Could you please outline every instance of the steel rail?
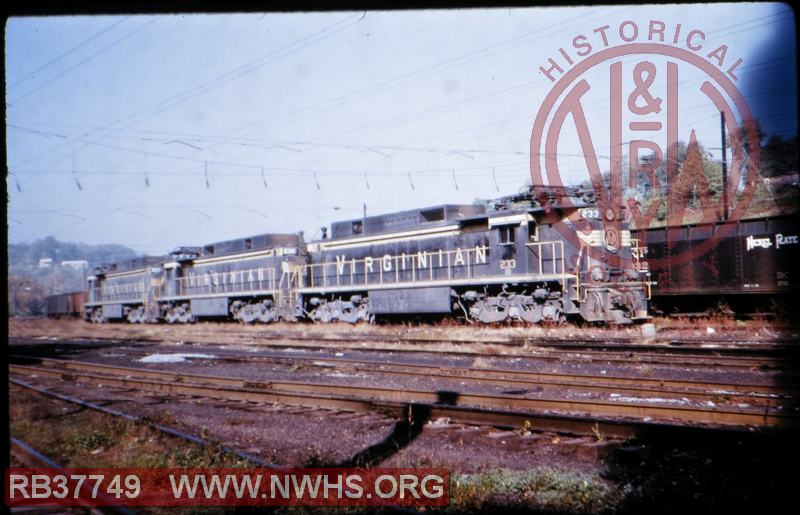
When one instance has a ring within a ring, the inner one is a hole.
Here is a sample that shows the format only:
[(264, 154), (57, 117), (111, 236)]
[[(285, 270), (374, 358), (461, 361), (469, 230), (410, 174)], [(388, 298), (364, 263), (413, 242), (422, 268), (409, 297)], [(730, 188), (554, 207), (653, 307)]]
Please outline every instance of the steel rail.
[[(279, 341), (258, 342), (258, 346), (267, 348), (328, 350), (332, 348), (330, 344), (337, 344), (336, 349), (364, 352), (391, 352), (409, 354), (419, 353), (458, 356), (488, 356), (503, 359), (536, 359), (556, 361), (577, 360), (593, 362), (630, 364), (634, 359), (636, 363), (673, 366), (714, 366), (722, 368), (734, 368), (747, 369), (776, 367), (791, 363), (790, 358), (768, 357), (758, 357), (744, 358), (733, 356), (721, 356), (678, 354), (651, 354), (637, 355), (636, 351), (624, 352), (584, 351), (570, 350), (566, 351), (550, 350), (539, 350), (535, 347), (526, 347), (527, 352), (496, 352), (461, 349), (440, 349), (397, 347), (363, 347), (358, 340), (327, 340), (325, 345), (316, 345), (317, 340), (297, 339), (296, 342), (311, 342), (309, 343), (288, 343), (292, 340)], [(446, 344), (451, 342), (441, 341), (437, 344)]]
[[(684, 425), (635, 420), (612, 419), (608, 417), (593, 418), (584, 416), (553, 413), (527, 413), (510, 410), (492, 410), (463, 407), (429, 405), (417, 403), (406, 404), (308, 395), (288, 396), (261, 392), (260, 402), (281, 403), (318, 409), (345, 411), (357, 413), (374, 411), (393, 418), (417, 424), (430, 420), (445, 418), (461, 423), (517, 429), (523, 427), (536, 431), (583, 435), (600, 435), (612, 438), (631, 438), (664, 431), (684, 431), (688, 433), (705, 432), (706, 428), (692, 428)], [(235, 395), (218, 388), (206, 388), (203, 393), (213, 391), (215, 395), (210, 398), (254, 401), (246, 393)], [(128, 388), (132, 385), (124, 380), (104, 381), (106, 385)], [(755, 434), (750, 431), (739, 428), (720, 427), (715, 429), (729, 430), (739, 434)], [(198, 396), (198, 389), (194, 388), (189, 395)], [(160, 388), (153, 391), (161, 392)]]
[(343, 337), (327, 335), (323, 333), (298, 334), (287, 331), (258, 330), (253, 332), (232, 330), (225, 333), (248, 337), (266, 337), (273, 340), (287, 340), (314, 341), (324, 343), (359, 343), (365, 341), (393, 344), (432, 345), (447, 343), (455, 345), (499, 345), (511, 347), (569, 349), (612, 349), (617, 351), (660, 352), (669, 351), (678, 354), (692, 353), (709, 354), (724, 352), (732, 354), (753, 354), (758, 355), (787, 353), (796, 354), (799, 350), (793, 340), (767, 341), (752, 344), (752, 340), (716, 341), (700, 338), (678, 339), (672, 338), (659, 341), (647, 341), (643, 336), (626, 336), (610, 335), (604, 339), (584, 339), (550, 335), (467, 338), (405, 336), (393, 334), (368, 333)]
[[(16, 449), (24, 454), (30, 465), (36, 465), (48, 468), (62, 468), (64, 467), (23, 440), (11, 435), (10, 442)], [(120, 506), (108, 506), (98, 507), (92, 506), (88, 501), (79, 501), (82, 506), (88, 508), (91, 513), (97, 513), (101, 514), (107, 511), (124, 515), (134, 515), (136, 511)], [(35, 509), (38, 507), (31, 507)]]
[[(672, 366), (714, 366), (722, 368), (759, 369), (780, 367), (792, 365), (794, 359), (800, 359), (800, 347), (790, 347), (792, 353), (762, 352), (758, 355), (746, 357), (723, 355), (729, 351), (718, 347), (704, 348), (704, 352), (692, 354), (687, 347), (659, 346), (657, 350), (644, 344), (631, 345), (622, 350), (594, 350), (588, 347), (613, 348), (615, 344), (591, 344), (586, 347), (581, 343), (572, 343), (562, 349), (557, 345), (543, 343), (509, 346), (509, 349), (525, 348), (525, 352), (499, 352), (495, 349), (447, 349), (429, 348), (428, 345), (506, 345), (500, 342), (486, 341), (427, 340), (411, 339), (395, 336), (379, 338), (375, 335), (362, 338), (325, 338), (267, 333), (239, 333), (253, 338), (266, 337), (268, 341), (261, 340), (257, 343), (258, 347), (281, 349), (328, 350), (332, 348), (363, 352), (391, 352), (407, 354), (432, 354), (463, 357), (472, 356), (489, 356), (502, 359), (536, 359), (557, 361), (574, 360), (609, 363), (630, 363), (633, 357), (637, 363)], [(420, 344), (419, 348), (396, 346), (402, 344)], [(195, 342), (201, 345), (216, 345), (212, 342)], [(363, 346), (367, 342), (372, 343), (369, 347)], [(157, 343), (148, 339), (147, 343)], [(115, 342), (121, 339), (108, 339)], [(225, 334), (231, 336), (230, 331)]]
[[(9, 365), (12, 373), (35, 375), (85, 383), (97, 383), (173, 394), (196, 395), (214, 398), (260, 402), (292, 404), (316, 407), (330, 407), (352, 411), (363, 411), (378, 408), (383, 403), (419, 403), (441, 408), (462, 406), (475, 409), (524, 409), (532, 415), (543, 412), (579, 413), (588, 416), (626, 417), (643, 420), (659, 419), (676, 423), (710, 424), (718, 426), (781, 429), (798, 427), (799, 417), (767, 408), (756, 410), (711, 409), (700, 407), (668, 406), (642, 403), (633, 404), (596, 401), (510, 397), (506, 395), (493, 395), (444, 391), (433, 391), (279, 381), (259, 382), (235, 378), (116, 367), (118, 376), (52, 368)], [(129, 377), (136, 373), (140, 378)]]
[(230, 447), (209, 441), (202, 438), (168, 426), (148, 420), (144, 417), (133, 415), (117, 410), (108, 408), (89, 401), (51, 391), (10, 377), (9, 382), (15, 385), (64, 402), (80, 406), (101, 413), (132, 422), (142, 424), (164, 434), (195, 444), (205, 447), (216, 447), (226, 453), (233, 454), (262, 468), (272, 468), (277, 466), (266, 462), (253, 455), (239, 451)]
[[(222, 351), (211, 349), (216, 360), (243, 362), (301, 362), (322, 368), (337, 366), (349, 366), (355, 370), (368, 372), (404, 374), (407, 370), (419, 375), (456, 376), (479, 380), (490, 378), (494, 380), (525, 381), (533, 383), (549, 381), (553, 382), (582, 380), (589, 381), (593, 384), (604, 383), (622, 386), (637, 386), (662, 388), (689, 389), (694, 388), (720, 395), (739, 393), (747, 395), (758, 393), (768, 395), (778, 394), (800, 398), (800, 384), (796, 385), (789, 384), (777, 386), (758, 383), (732, 382), (723, 383), (705, 380), (682, 380), (666, 378), (635, 377), (612, 374), (584, 374), (534, 371), (492, 367), (474, 367), (451, 365), (425, 364), (406, 361), (392, 361), (363, 358), (351, 358), (332, 356), (293, 355)], [(54, 358), (47, 358), (30, 355), (15, 354), (10, 357), (42, 361), (49, 359), (59, 361)], [(124, 352), (144, 356), (153, 352), (148, 350), (125, 348)], [(183, 352), (168, 350), (164, 354), (182, 354)], [(740, 392), (730, 392), (732, 388), (740, 389)], [(488, 356), (492, 358), (503, 358), (503, 356)]]
[[(760, 406), (774, 407), (796, 403), (797, 389), (762, 385), (727, 384), (697, 381), (677, 381), (666, 379), (643, 380), (625, 377), (601, 375), (585, 376), (539, 372), (446, 367), (430, 365), (383, 363), (375, 361), (367, 362), (351, 359), (325, 359), (302, 357), (303, 361), (310, 361), (311, 367), (330, 368), (336, 364), (349, 366), (352, 370), (374, 374), (387, 374), (412, 377), (423, 377), (436, 380), (467, 381), (514, 387), (570, 388), (601, 393), (652, 396), (676, 399), (686, 398), (701, 401), (749, 403)], [(66, 369), (137, 373), (141, 377), (164, 377), (143, 375), (138, 371), (149, 370), (52, 358), (35, 358), (40, 364)], [(238, 361), (263, 361), (257, 356), (241, 356)], [(293, 358), (275, 358), (279, 360), (298, 361)], [(29, 359), (35, 359), (22, 356), (14, 356)], [(190, 378), (194, 374), (185, 374)]]

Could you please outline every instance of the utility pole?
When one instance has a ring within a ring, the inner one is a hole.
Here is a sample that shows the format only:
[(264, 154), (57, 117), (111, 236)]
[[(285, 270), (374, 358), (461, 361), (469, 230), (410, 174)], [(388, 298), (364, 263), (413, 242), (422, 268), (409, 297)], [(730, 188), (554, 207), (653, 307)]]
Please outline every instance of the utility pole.
[(720, 113), (721, 119), (721, 140), (722, 162), (722, 177), (723, 199), (723, 221), (727, 221), (728, 219), (729, 206), (728, 191), (726, 147), (725, 128), (725, 113), (721, 111)]

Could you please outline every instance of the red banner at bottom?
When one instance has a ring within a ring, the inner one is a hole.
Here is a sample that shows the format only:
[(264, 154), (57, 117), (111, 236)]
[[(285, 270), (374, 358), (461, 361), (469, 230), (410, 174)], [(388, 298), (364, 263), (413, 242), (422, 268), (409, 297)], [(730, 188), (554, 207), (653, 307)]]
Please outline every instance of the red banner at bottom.
[(324, 506), (447, 506), (449, 497), (449, 474), (447, 469), (435, 468), (290, 468), (268, 469), (216, 468), (91, 468), (11, 468), (6, 471), (5, 484), (6, 504), (12, 507), (35, 506)]

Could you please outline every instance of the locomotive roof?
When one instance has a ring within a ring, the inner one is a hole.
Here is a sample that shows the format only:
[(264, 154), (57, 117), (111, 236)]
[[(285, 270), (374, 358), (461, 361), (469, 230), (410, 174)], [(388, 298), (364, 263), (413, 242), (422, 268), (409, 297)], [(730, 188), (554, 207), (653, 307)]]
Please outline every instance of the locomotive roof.
[(447, 225), (477, 215), (485, 215), (487, 206), (471, 204), (445, 204), (419, 209), (415, 209), (336, 222), (331, 224), (331, 240), (360, 236), (383, 234), (423, 228)]
[(531, 212), (544, 211), (548, 209), (578, 208), (594, 206), (597, 202), (594, 190), (588, 186), (563, 186), (540, 185), (536, 186), (527, 186), (520, 190), (517, 194), (500, 197), (491, 202), (491, 211), (502, 211), (527, 209)]
[(155, 264), (159, 264), (163, 262), (163, 257), (159, 256), (143, 256), (112, 263), (103, 263), (95, 267), (94, 270), (95, 275), (122, 272), (134, 270)]
[[(213, 243), (202, 247), (202, 256), (214, 256), (244, 252), (270, 249), (280, 247), (290, 247), (297, 248), (300, 244), (300, 235), (291, 233), (267, 233), (241, 238)], [(182, 248), (173, 252), (174, 255), (177, 252), (186, 249)]]

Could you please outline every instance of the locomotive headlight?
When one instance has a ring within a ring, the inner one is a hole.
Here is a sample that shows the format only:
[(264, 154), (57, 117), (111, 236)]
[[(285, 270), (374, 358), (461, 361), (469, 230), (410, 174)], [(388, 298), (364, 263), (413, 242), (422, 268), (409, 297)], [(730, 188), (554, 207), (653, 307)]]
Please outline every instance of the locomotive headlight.
[(612, 252), (616, 252), (620, 244), (620, 235), (618, 230), (614, 227), (605, 227), (603, 234), (603, 241), (604, 245), (608, 250)]
[(592, 281), (598, 283), (603, 281), (604, 277), (604, 275), (603, 270), (599, 267), (593, 267), (590, 274), (591, 278)]

